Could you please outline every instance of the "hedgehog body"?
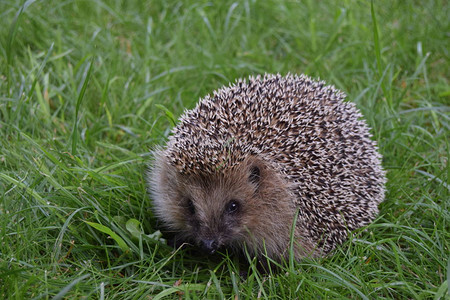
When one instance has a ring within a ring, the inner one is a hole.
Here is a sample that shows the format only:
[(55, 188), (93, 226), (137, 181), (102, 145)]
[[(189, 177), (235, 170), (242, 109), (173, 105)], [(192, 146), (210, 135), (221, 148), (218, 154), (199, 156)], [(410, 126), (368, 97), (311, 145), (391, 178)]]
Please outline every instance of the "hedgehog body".
[(294, 253), (297, 260), (307, 256), (320, 256), (327, 253), (346, 240), (351, 231), (369, 224), (378, 214), (378, 205), (384, 198), (385, 176), (375, 142), (371, 138), (368, 127), (354, 104), (344, 101), (345, 95), (331, 86), (303, 75), (266, 75), (262, 77), (250, 77), (249, 81), (239, 80), (233, 85), (220, 89), (200, 100), (195, 108), (184, 113), (165, 146), (154, 151), (154, 161), (148, 176), (149, 188), (157, 216), (183, 240), (197, 244), (211, 252), (223, 247), (239, 250), (246, 248), (253, 256), (265, 254), (276, 260), (287, 257), (292, 233), (294, 238)]

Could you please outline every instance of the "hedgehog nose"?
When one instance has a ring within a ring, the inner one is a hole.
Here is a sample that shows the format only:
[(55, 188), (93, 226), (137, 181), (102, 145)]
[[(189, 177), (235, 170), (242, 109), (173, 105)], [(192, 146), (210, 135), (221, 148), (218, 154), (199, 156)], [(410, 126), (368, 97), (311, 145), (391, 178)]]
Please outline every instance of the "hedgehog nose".
[(203, 249), (207, 251), (209, 254), (213, 254), (218, 248), (218, 242), (214, 239), (203, 239), (201, 242)]

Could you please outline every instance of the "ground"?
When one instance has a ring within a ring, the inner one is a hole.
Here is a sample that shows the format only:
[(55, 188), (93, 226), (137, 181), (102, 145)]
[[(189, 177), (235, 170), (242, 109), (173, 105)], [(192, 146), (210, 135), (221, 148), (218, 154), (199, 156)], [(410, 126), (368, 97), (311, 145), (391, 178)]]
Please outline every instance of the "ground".
[[(372, 1), (349, 0), (343, 1), (134, 1), (17, 1), (0, 1), (0, 299), (73, 299), (88, 298), (111, 299), (210, 298), (246, 299), (257, 298), (448, 299), (449, 265), (449, 117), (449, 1)], [(276, 272), (260, 273), (251, 257), (246, 265), (224, 252), (213, 257), (198, 256), (188, 248), (175, 251), (159, 236), (146, 189), (144, 177), (150, 149), (163, 143), (180, 114), (210, 92), (239, 78), (266, 73), (302, 73), (325, 80), (345, 92), (349, 100), (356, 103), (372, 128), (373, 138), (378, 141), (388, 179), (386, 201), (380, 205), (380, 215), (376, 221), (326, 258), (284, 263)]]

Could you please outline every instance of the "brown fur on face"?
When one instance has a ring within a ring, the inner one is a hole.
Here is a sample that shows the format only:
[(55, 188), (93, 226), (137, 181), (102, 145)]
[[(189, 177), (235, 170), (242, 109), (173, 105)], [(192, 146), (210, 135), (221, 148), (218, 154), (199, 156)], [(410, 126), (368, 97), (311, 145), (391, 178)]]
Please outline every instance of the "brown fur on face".
[[(256, 255), (267, 252), (268, 256), (276, 260), (282, 256), (286, 257), (289, 244), (289, 238), (296, 210), (294, 206), (293, 195), (287, 183), (271, 165), (264, 160), (255, 156), (248, 157), (238, 164), (228, 169), (218, 170), (213, 174), (182, 174), (173, 166), (169, 163), (162, 152), (156, 152), (155, 163), (150, 175), (152, 190), (156, 213), (166, 224), (170, 229), (180, 233), (181, 238), (201, 246), (214, 241), (214, 249), (208, 248), (211, 253), (217, 248), (244, 249), (244, 243), (251, 254)], [(313, 250), (313, 244), (302, 244), (296, 247), (296, 257), (303, 256)], [(228, 208), (231, 202), (237, 203), (238, 207), (236, 211), (229, 213)], [(295, 228), (295, 239), (301, 243), (301, 229)]]

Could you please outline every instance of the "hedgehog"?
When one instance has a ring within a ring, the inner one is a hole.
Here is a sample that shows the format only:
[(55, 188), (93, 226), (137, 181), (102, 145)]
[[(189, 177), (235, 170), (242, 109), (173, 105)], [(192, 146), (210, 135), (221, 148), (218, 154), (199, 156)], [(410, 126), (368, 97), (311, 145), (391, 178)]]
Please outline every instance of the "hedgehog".
[(154, 149), (153, 158), (147, 177), (155, 214), (168, 230), (175, 233), (178, 240), (199, 246), (209, 254), (221, 249), (246, 252), (251, 255), (280, 261), (292, 254), (297, 261), (307, 257), (323, 257), (345, 241), (353, 231), (371, 223), (378, 214), (378, 204), (384, 200), (385, 176), (377, 146), (362, 115), (353, 103), (344, 101), (346, 95), (334, 87), (304, 75), (267, 75), (241, 79), (202, 98), (193, 109), (185, 111), (172, 131), (165, 146)]

